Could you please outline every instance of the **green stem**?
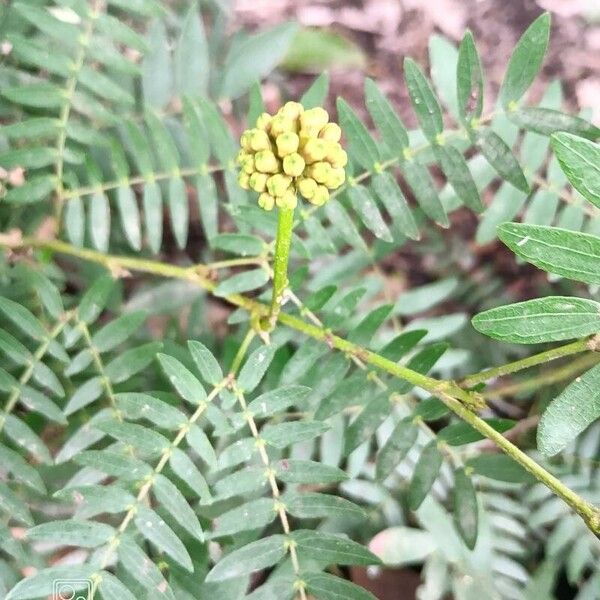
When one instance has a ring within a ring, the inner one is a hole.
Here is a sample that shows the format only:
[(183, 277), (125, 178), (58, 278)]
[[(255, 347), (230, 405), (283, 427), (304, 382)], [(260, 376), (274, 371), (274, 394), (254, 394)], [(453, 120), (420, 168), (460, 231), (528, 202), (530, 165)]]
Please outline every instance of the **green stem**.
[(590, 350), (587, 339), (583, 339), (538, 354), (477, 373), (468, 376), (463, 379), (461, 383), (462, 387), (471, 387), (479, 383), (509, 374), (557, 359), (566, 356)]
[(600, 534), (600, 511), (596, 506), (585, 500), (575, 492), (546, 470), (534, 460), (486, 422), (470, 411), (461, 403), (449, 394), (442, 393), (437, 397), (457, 415), (485, 437), (492, 441), (505, 453), (547, 487), (571, 507), (574, 511), (580, 515), (590, 530), (596, 534)]
[(272, 330), (276, 323), (280, 313), (285, 291), (288, 285), (288, 269), (289, 253), (291, 244), (293, 225), (294, 209), (284, 208), (279, 208), (277, 232), (273, 265), (274, 274), (273, 277), (273, 290), (268, 322), (268, 331)]
[(600, 354), (596, 353), (590, 353), (582, 356), (560, 368), (555, 368), (544, 374), (515, 383), (507, 385), (494, 389), (485, 390), (480, 394), (485, 398), (496, 398), (510, 396), (533, 390), (569, 379), (581, 373), (600, 362)]
[[(278, 316), (281, 323), (316, 340), (322, 341), (330, 347), (357, 357), (364, 362), (427, 391), (444, 402), (449, 409), (483, 435), (496, 443), (498, 447), (566, 502), (574, 511), (580, 515), (588, 527), (596, 534), (600, 533), (600, 510), (566, 486), (468, 408), (479, 406), (481, 401), (479, 396), (462, 388), (454, 381), (440, 381), (407, 368), (332, 333), (324, 328), (313, 325), (296, 316), (283, 312)], [(60, 241), (25, 238), (19, 242), (0, 237), (0, 244), (12, 248), (27, 248), (32, 247), (45, 248), (105, 265), (109, 268), (121, 268), (190, 281), (212, 293), (217, 285), (196, 270), (144, 259), (107, 255), (94, 251), (75, 247)], [(270, 307), (239, 294), (233, 294), (225, 298), (230, 304), (240, 307), (258, 316), (268, 316)]]

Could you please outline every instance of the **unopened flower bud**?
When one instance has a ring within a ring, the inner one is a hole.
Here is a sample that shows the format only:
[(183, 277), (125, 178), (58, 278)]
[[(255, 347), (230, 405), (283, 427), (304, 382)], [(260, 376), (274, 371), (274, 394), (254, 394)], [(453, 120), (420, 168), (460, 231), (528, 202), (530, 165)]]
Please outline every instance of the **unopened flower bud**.
[(251, 151), (252, 149), (250, 142), (251, 136), (251, 130), (247, 130), (242, 133), (242, 134), (240, 138), (240, 145), (242, 149), (247, 151)]
[(281, 196), (276, 198), (276, 205), (280, 208), (294, 209), (297, 205), (297, 196), (295, 192), (290, 188)]
[(267, 193), (261, 193), (258, 198), (258, 205), (262, 208), (268, 211), (272, 210), (275, 204), (275, 198)]
[(268, 191), (272, 196), (282, 196), (286, 191), (289, 187), (291, 183), (291, 177), (286, 176), (281, 174), (275, 174), (267, 179), (267, 183), (266, 183)]
[(244, 149), (240, 149), (236, 157), (236, 161), (238, 165), (243, 165), (244, 161), (249, 155)]
[(282, 115), (277, 115), (272, 119), (270, 127), (270, 132), (273, 137), (276, 138), (284, 133), (291, 132), (296, 132), (296, 127), (294, 121)]
[(302, 154), (305, 160), (308, 164), (323, 160), (326, 157), (328, 149), (328, 144), (323, 140), (316, 138), (312, 138), (307, 141), (302, 150)]
[(297, 188), (300, 194), (305, 198), (309, 200), (313, 197), (318, 185), (314, 179), (310, 178), (300, 178), (297, 184)]
[(339, 144), (334, 144), (336, 145), (330, 148), (327, 154), (327, 160), (331, 163), (332, 167), (337, 168), (341, 168), (345, 167), (348, 161), (347, 153), (343, 150)]
[(319, 185), (316, 190), (313, 196), (310, 200), (313, 204), (317, 206), (321, 206), (325, 204), (329, 199), (329, 190), (323, 185)]
[(254, 191), (259, 192), (264, 192), (266, 188), (266, 183), (269, 175), (262, 173), (258, 172), (254, 172), (249, 178), (249, 185)]
[(344, 183), (345, 179), (345, 170), (342, 168), (332, 168), (327, 179), (325, 183), (326, 187), (330, 189), (336, 189), (340, 187)]
[(297, 151), (299, 146), (299, 138), (297, 134), (293, 132), (287, 132), (279, 135), (276, 139), (277, 151), (279, 156), (283, 157), (293, 153)]
[(253, 173), (255, 169), (255, 161), (253, 156), (251, 155), (247, 155), (244, 159), (244, 160), (241, 166), (242, 166), (243, 171), (249, 175)]
[(259, 129), (253, 129), (251, 134), (250, 141), (251, 149), (257, 152), (263, 150), (270, 150), (271, 146), (268, 134), (264, 131)]
[(284, 172), (288, 175), (292, 177), (296, 177), (300, 176), (303, 172), (305, 167), (305, 161), (298, 153), (294, 153), (284, 157), (283, 162), (283, 166)]
[(341, 129), (338, 124), (334, 123), (328, 123), (320, 130), (319, 137), (327, 141), (335, 142), (339, 142), (342, 133)]
[(319, 131), (329, 122), (329, 116), (326, 110), (320, 107), (316, 107), (305, 111), (299, 117), (301, 129), (307, 130), (316, 129)]
[(249, 180), (249, 175), (243, 171), (238, 174), (238, 183), (243, 189), (248, 190), (250, 189)]
[(269, 150), (262, 150), (264, 151), (257, 152), (254, 158), (254, 163), (255, 169), (263, 173), (276, 173), (279, 169), (279, 164), (274, 154)]
[(326, 162), (318, 162), (310, 166), (308, 173), (314, 180), (321, 184), (325, 184), (332, 170), (332, 168), (330, 164)]
[(258, 118), (256, 122), (256, 127), (261, 130), (268, 130), (269, 127), (272, 119), (272, 116), (265, 112), (263, 112)]
[(281, 108), (279, 112), (284, 116), (292, 120), (296, 120), (304, 111), (304, 107), (298, 102), (289, 101)]

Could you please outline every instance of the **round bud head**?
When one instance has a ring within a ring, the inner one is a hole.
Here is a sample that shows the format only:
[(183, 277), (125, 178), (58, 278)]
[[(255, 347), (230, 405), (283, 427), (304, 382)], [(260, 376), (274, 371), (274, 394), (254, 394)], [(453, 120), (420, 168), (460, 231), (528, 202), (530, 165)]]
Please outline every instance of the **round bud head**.
[(256, 127), (259, 129), (267, 131), (269, 127), (272, 119), (272, 116), (265, 112), (263, 112), (258, 118), (256, 123)]
[(274, 173), (278, 172), (279, 168), (279, 163), (272, 151), (268, 150), (262, 150), (264, 151), (257, 152), (254, 158), (254, 163), (255, 169), (263, 173)]
[(267, 193), (261, 193), (258, 198), (258, 205), (262, 208), (268, 211), (272, 210), (275, 204), (275, 198)]
[(332, 168), (325, 184), (327, 188), (332, 189), (336, 189), (340, 187), (344, 183), (345, 179), (345, 170), (342, 168)]
[(250, 142), (251, 136), (251, 130), (245, 130), (242, 134), (240, 138), (240, 145), (242, 149), (247, 151), (251, 151), (252, 149)]
[(289, 187), (291, 183), (291, 178), (287, 176), (280, 174), (275, 174), (267, 179), (267, 189), (270, 194), (277, 197), (282, 196), (286, 191)]
[(238, 174), (238, 183), (240, 187), (246, 190), (250, 190), (249, 179), (249, 175), (243, 171)]
[(259, 129), (253, 129), (250, 140), (250, 144), (252, 149), (256, 152), (263, 150), (271, 150), (271, 145), (268, 134), (264, 131)]
[(289, 101), (280, 109), (279, 113), (288, 118), (292, 120), (296, 120), (300, 115), (300, 114), (304, 112), (304, 108), (301, 104), (297, 102)]
[(318, 162), (310, 166), (308, 173), (314, 180), (321, 184), (325, 184), (329, 177), (332, 168), (330, 164), (326, 162)]
[(300, 194), (309, 201), (313, 196), (317, 189), (318, 185), (314, 179), (310, 178), (300, 178), (297, 184), (297, 188)]
[(241, 165), (244, 172), (250, 175), (254, 172), (255, 168), (255, 160), (253, 155), (247, 155), (242, 165)]
[(275, 138), (279, 137), (282, 133), (295, 132), (296, 130), (296, 126), (294, 121), (282, 115), (278, 115), (272, 118), (270, 127), (270, 131), (271, 135)]
[(269, 176), (267, 174), (256, 172), (249, 176), (249, 185), (254, 191), (259, 192), (264, 192), (266, 189), (266, 183)]
[(323, 185), (319, 185), (316, 190), (313, 196), (310, 200), (313, 204), (317, 206), (321, 206), (325, 204), (329, 199), (329, 190)]
[(292, 177), (296, 177), (300, 176), (303, 172), (305, 167), (305, 162), (303, 158), (298, 153), (294, 153), (284, 157), (283, 162), (283, 166), (284, 172), (288, 175)]
[(299, 138), (297, 134), (293, 132), (287, 132), (279, 135), (276, 139), (277, 152), (280, 157), (284, 157), (297, 151), (299, 146)]
[(343, 150), (339, 144), (335, 144), (332, 148), (330, 148), (327, 154), (327, 160), (331, 163), (332, 167), (337, 168), (341, 168), (345, 167), (348, 161), (347, 153)]
[(295, 192), (290, 188), (281, 196), (276, 198), (276, 203), (279, 208), (283, 208), (292, 209), (296, 208), (297, 204), (297, 196)]
[(236, 162), (239, 166), (243, 164), (245, 159), (249, 156), (249, 153), (244, 150), (245, 149), (240, 149), (236, 157)]
[(326, 110), (320, 107), (316, 107), (305, 111), (300, 116), (300, 125), (302, 130), (313, 130), (315, 129), (319, 131), (329, 122), (329, 116)]
[(328, 148), (328, 144), (323, 140), (316, 138), (310, 138), (305, 144), (302, 150), (302, 154), (306, 162), (309, 164), (324, 160), (327, 154)]
[(338, 124), (334, 123), (328, 123), (320, 130), (319, 137), (327, 141), (335, 142), (339, 142), (341, 138), (342, 131)]

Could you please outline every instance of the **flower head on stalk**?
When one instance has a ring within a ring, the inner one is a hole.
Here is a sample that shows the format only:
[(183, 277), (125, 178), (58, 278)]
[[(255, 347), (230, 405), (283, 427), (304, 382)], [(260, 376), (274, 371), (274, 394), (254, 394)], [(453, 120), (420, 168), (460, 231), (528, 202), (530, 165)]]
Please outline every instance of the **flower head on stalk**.
[(298, 102), (287, 102), (274, 116), (263, 112), (257, 120), (255, 127), (244, 132), (240, 138), (241, 149), (237, 158), (240, 169), (238, 180), (241, 187), (259, 192), (258, 205), (267, 210), (272, 210), (274, 206), (292, 209), (296, 207), (298, 194), (316, 206), (324, 205), (330, 197), (330, 191), (339, 188), (345, 181), (345, 166), (347, 162), (347, 155), (340, 145), (341, 129), (336, 123), (330, 122), (328, 112), (320, 107), (307, 110)]

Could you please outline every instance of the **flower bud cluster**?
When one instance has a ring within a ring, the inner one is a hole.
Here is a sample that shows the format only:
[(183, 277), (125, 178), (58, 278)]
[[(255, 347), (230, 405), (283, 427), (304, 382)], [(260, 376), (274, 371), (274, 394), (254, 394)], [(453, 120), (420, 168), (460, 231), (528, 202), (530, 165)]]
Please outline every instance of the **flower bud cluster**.
[(258, 205), (268, 211), (275, 206), (292, 209), (296, 207), (298, 193), (315, 206), (321, 206), (329, 199), (330, 191), (339, 188), (345, 181), (345, 166), (347, 162), (347, 155), (340, 145), (341, 129), (336, 123), (330, 122), (328, 112), (322, 108), (305, 109), (298, 102), (288, 102), (274, 115), (264, 113), (259, 116), (255, 127), (244, 132), (240, 140), (241, 149), (237, 158), (240, 169), (238, 180), (242, 188), (259, 192)]

